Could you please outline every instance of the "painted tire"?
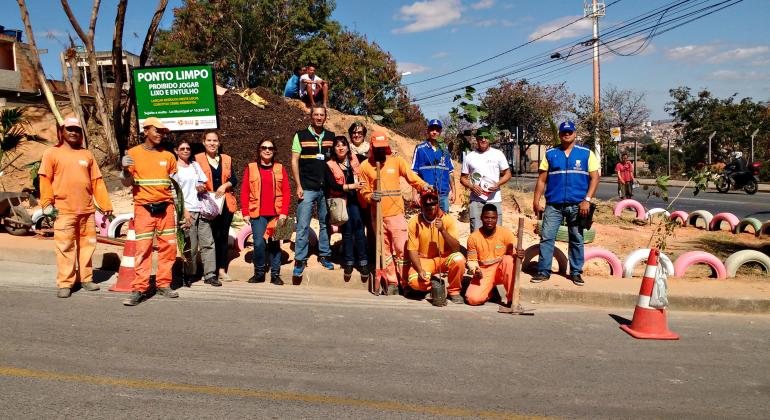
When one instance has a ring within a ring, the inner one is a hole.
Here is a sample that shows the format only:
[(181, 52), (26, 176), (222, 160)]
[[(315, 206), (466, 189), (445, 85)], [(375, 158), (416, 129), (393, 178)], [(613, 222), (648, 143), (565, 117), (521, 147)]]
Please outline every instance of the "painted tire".
[[(567, 226), (561, 225), (560, 224), (555, 240), (561, 242), (569, 242), (569, 235)], [(587, 230), (584, 230), (583, 237), (583, 243), (585, 244), (592, 243), (595, 239), (596, 233), (595, 229), (591, 228)], [(542, 232), (542, 221), (538, 221), (538, 232)]]
[(713, 215), (709, 212), (705, 210), (697, 210), (689, 214), (687, 222), (687, 225), (695, 227), (698, 219), (703, 219), (705, 224), (704, 229), (708, 231), (710, 225), (713, 218)]
[(238, 231), (236, 239), (236, 245), (238, 251), (242, 251), (245, 249), (245, 245), (246, 239), (252, 235), (252, 231), (251, 224), (246, 224)]
[[(558, 248), (554, 248), (554, 252), (553, 257), (556, 259), (558, 267), (558, 273), (564, 274), (566, 275), (569, 263), (567, 258), (563, 251)], [(525, 255), (523, 260), (522, 267), (525, 268), (531, 263), (533, 259), (539, 256), (539, 244), (535, 244), (528, 247), (525, 251)]]
[(642, 204), (635, 200), (631, 199), (624, 199), (617, 203), (614, 209), (614, 214), (616, 217), (620, 217), (623, 211), (627, 208), (631, 208), (635, 209), (637, 214), (636, 218), (639, 220), (645, 220), (646, 212)]
[(108, 236), (110, 222), (108, 218), (104, 216), (101, 212), (97, 211), (95, 214), (95, 223), (98, 235), (103, 236)]
[(238, 232), (236, 232), (234, 228), (230, 227), (228, 233), (228, 247), (231, 248), (235, 247), (237, 242), (237, 238)]
[(760, 228), (758, 237), (762, 237), (768, 235), (770, 235), (770, 220), (768, 220), (763, 223)]
[(41, 228), (42, 226), (41, 224), (44, 218), (43, 215), (42, 209), (38, 209), (33, 212), (32, 219), (32, 230), (34, 231)]
[[(623, 278), (632, 278), (634, 269), (640, 262), (644, 261), (646, 262), (650, 252), (650, 248), (646, 248), (642, 249), (637, 249), (626, 256), (623, 266)], [(673, 275), (674, 271), (674, 267), (669, 257), (665, 254), (661, 252), (659, 255), (659, 262), (663, 264), (670, 275)]]
[(109, 225), (107, 232), (107, 236), (111, 238), (118, 238), (119, 236), (122, 225), (129, 221), (129, 220), (133, 218), (133, 213), (129, 213), (125, 214), (122, 214), (115, 217)]
[(690, 251), (678, 257), (674, 264), (674, 277), (683, 277), (688, 267), (695, 264), (702, 263), (709, 265), (717, 279), (725, 279), (727, 276), (727, 271), (725, 265), (715, 255), (702, 251)]
[(669, 219), (670, 220), (674, 221), (672, 220), (679, 219), (680, 221), (682, 226), (686, 226), (689, 215), (687, 212), (683, 211), (675, 211), (670, 214)]
[(717, 213), (712, 219), (709, 225), (709, 231), (719, 231), (721, 227), (722, 222), (727, 222), (730, 227), (731, 233), (739, 223), (739, 219), (733, 213)]
[(646, 212), (645, 217), (646, 220), (651, 221), (652, 216), (656, 215), (657, 214), (663, 214), (666, 219), (670, 218), (671, 214), (670, 212), (663, 208), (653, 208)]
[(598, 248), (585, 248), (584, 253), (584, 261), (588, 261), (592, 259), (602, 259), (608, 263), (610, 267), (610, 272), (613, 277), (622, 278), (623, 267), (619, 258), (612, 252), (606, 249), (596, 247)]
[(755, 237), (760, 235), (762, 223), (758, 219), (754, 218), (744, 218), (736, 225), (733, 231), (734, 234), (742, 233), (746, 231), (746, 227), (751, 226), (754, 232)]
[(726, 259), (724, 264), (729, 278), (733, 278), (736, 277), (738, 269), (743, 265), (750, 262), (755, 262), (763, 266), (766, 275), (770, 275), (770, 256), (767, 255), (759, 251), (753, 250), (740, 250), (731, 255)]

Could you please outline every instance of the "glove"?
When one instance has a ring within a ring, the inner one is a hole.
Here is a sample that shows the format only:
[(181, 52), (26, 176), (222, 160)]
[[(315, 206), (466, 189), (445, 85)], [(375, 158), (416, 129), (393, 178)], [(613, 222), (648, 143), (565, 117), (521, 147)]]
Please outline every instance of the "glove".
[(55, 216), (57, 212), (54, 206), (52, 205), (48, 205), (44, 208), (43, 209), (43, 215), (47, 217), (53, 217)]
[(378, 191), (374, 191), (371, 197), (371, 200), (377, 202), (381, 201), (382, 195), (382, 193)]
[(121, 162), (123, 168), (127, 168), (134, 165), (134, 161), (132, 157), (128, 155), (124, 155)]

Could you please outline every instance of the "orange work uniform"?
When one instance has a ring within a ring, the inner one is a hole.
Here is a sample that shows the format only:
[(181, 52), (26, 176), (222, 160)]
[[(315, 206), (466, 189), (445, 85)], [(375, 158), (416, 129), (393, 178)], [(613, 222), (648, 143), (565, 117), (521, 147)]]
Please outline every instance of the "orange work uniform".
[(481, 305), (489, 299), (493, 287), (498, 284), (503, 284), (506, 290), (506, 294), (509, 301), (513, 285), (513, 275), (515, 264), (513, 255), (516, 246), (513, 232), (502, 226), (496, 226), (495, 231), (492, 235), (488, 236), (483, 235), (481, 229), (475, 231), (469, 236), (467, 244), (468, 265), (474, 268), (477, 263), (482, 272), (482, 279), (473, 278), (466, 292), (466, 300), (469, 305)]
[[(407, 240), (407, 225), (404, 213), (404, 203), (402, 198), (400, 180), (403, 176), (414, 189), (422, 190), (429, 185), (410, 169), (404, 159), (399, 156), (386, 155), (386, 160), (382, 163), (380, 173), (381, 180), (380, 184), (382, 196), (380, 203), (383, 219), (383, 226), (374, 229), (383, 228), (383, 250), (382, 250), (388, 283), (397, 285), (399, 276), (402, 282), (406, 282), (406, 268), (408, 264), (404, 257), (404, 246)], [(371, 198), (377, 187), (376, 164), (371, 158), (361, 164), (359, 169), (361, 180), (365, 181), (364, 186), (360, 191), (360, 196), (371, 207), (372, 221), (376, 220), (376, 203)]]
[[(145, 292), (150, 288), (149, 279), (152, 269), (152, 260), (153, 240), (157, 235), (158, 255), (156, 282), (156, 288), (169, 287), (172, 279), (172, 268), (177, 255), (175, 209), (173, 203), (172, 186), (170, 175), (177, 172), (176, 158), (169, 152), (162, 150), (148, 150), (142, 144), (129, 149), (127, 153), (135, 163), (127, 168), (134, 179), (134, 185), (132, 190), (134, 202), (134, 223), (136, 238), (136, 275), (131, 287), (133, 291)], [(152, 204), (167, 203), (166, 207), (152, 215), (148, 207)]]
[(73, 149), (64, 144), (47, 150), (43, 154), (39, 171), (42, 209), (52, 204), (59, 212), (54, 224), (54, 238), (56, 247), (57, 267), (57, 288), (72, 288), (78, 277), (81, 283), (93, 282), (92, 258), (96, 245), (96, 230), (94, 218), (95, 208), (94, 199), (102, 211), (112, 211), (112, 205), (100, 171), (92, 153), (85, 149)]
[[(448, 283), (447, 291), (448, 295), (459, 295), (461, 290), (461, 283), (466, 261), (465, 257), (459, 252), (452, 252), (447, 249), (443, 236), (433, 222), (429, 222), (420, 213), (409, 220), (407, 250), (416, 251), (419, 255), (421, 267), (429, 275), (439, 273), (448, 273)], [(427, 291), (431, 289), (430, 279), (422, 279), (413, 266), (409, 268), (408, 285), (415, 290)], [(455, 238), (458, 238), (457, 222), (453, 217), (447, 214), (438, 213), (448, 234)]]

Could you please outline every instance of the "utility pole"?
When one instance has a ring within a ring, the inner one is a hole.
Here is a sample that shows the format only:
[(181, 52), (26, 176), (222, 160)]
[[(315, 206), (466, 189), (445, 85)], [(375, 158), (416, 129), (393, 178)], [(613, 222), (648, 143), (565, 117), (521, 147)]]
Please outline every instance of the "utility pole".
[(667, 176), (670, 176), (671, 172), (671, 140), (670, 135), (667, 140), (667, 156), (668, 154), (667, 163)]
[(715, 135), (716, 135), (717, 131), (715, 131), (709, 136), (708, 141), (708, 165), (712, 165), (712, 140)]
[[(593, 84), (594, 106), (594, 114), (597, 115), (600, 113), (600, 77), (599, 54), (599, 18), (606, 15), (606, 4), (597, 0), (593, 0), (589, 5), (587, 0), (584, 4), (584, 16), (593, 19)], [(599, 129), (597, 125), (594, 130), (595, 148), (595, 152), (600, 162), (602, 157), (601, 152), (601, 145), (599, 139)]]
[(757, 134), (759, 130), (759, 128), (758, 128), (754, 130), (754, 131), (751, 135), (750, 155), (750, 162), (753, 163), (754, 161), (754, 139)]

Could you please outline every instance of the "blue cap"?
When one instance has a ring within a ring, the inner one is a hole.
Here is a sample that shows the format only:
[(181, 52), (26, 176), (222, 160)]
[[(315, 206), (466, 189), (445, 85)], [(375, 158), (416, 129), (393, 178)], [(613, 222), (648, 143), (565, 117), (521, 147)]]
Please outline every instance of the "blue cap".
[(559, 125), (559, 133), (565, 132), (566, 131), (570, 131), (575, 132), (575, 126), (573, 122), (568, 120), (563, 122)]
[(440, 119), (432, 119), (430, 120), (429, 120), (427, 125), (428, 127), (435, 126), (436, 126), (443, 130), (443, 125)]

